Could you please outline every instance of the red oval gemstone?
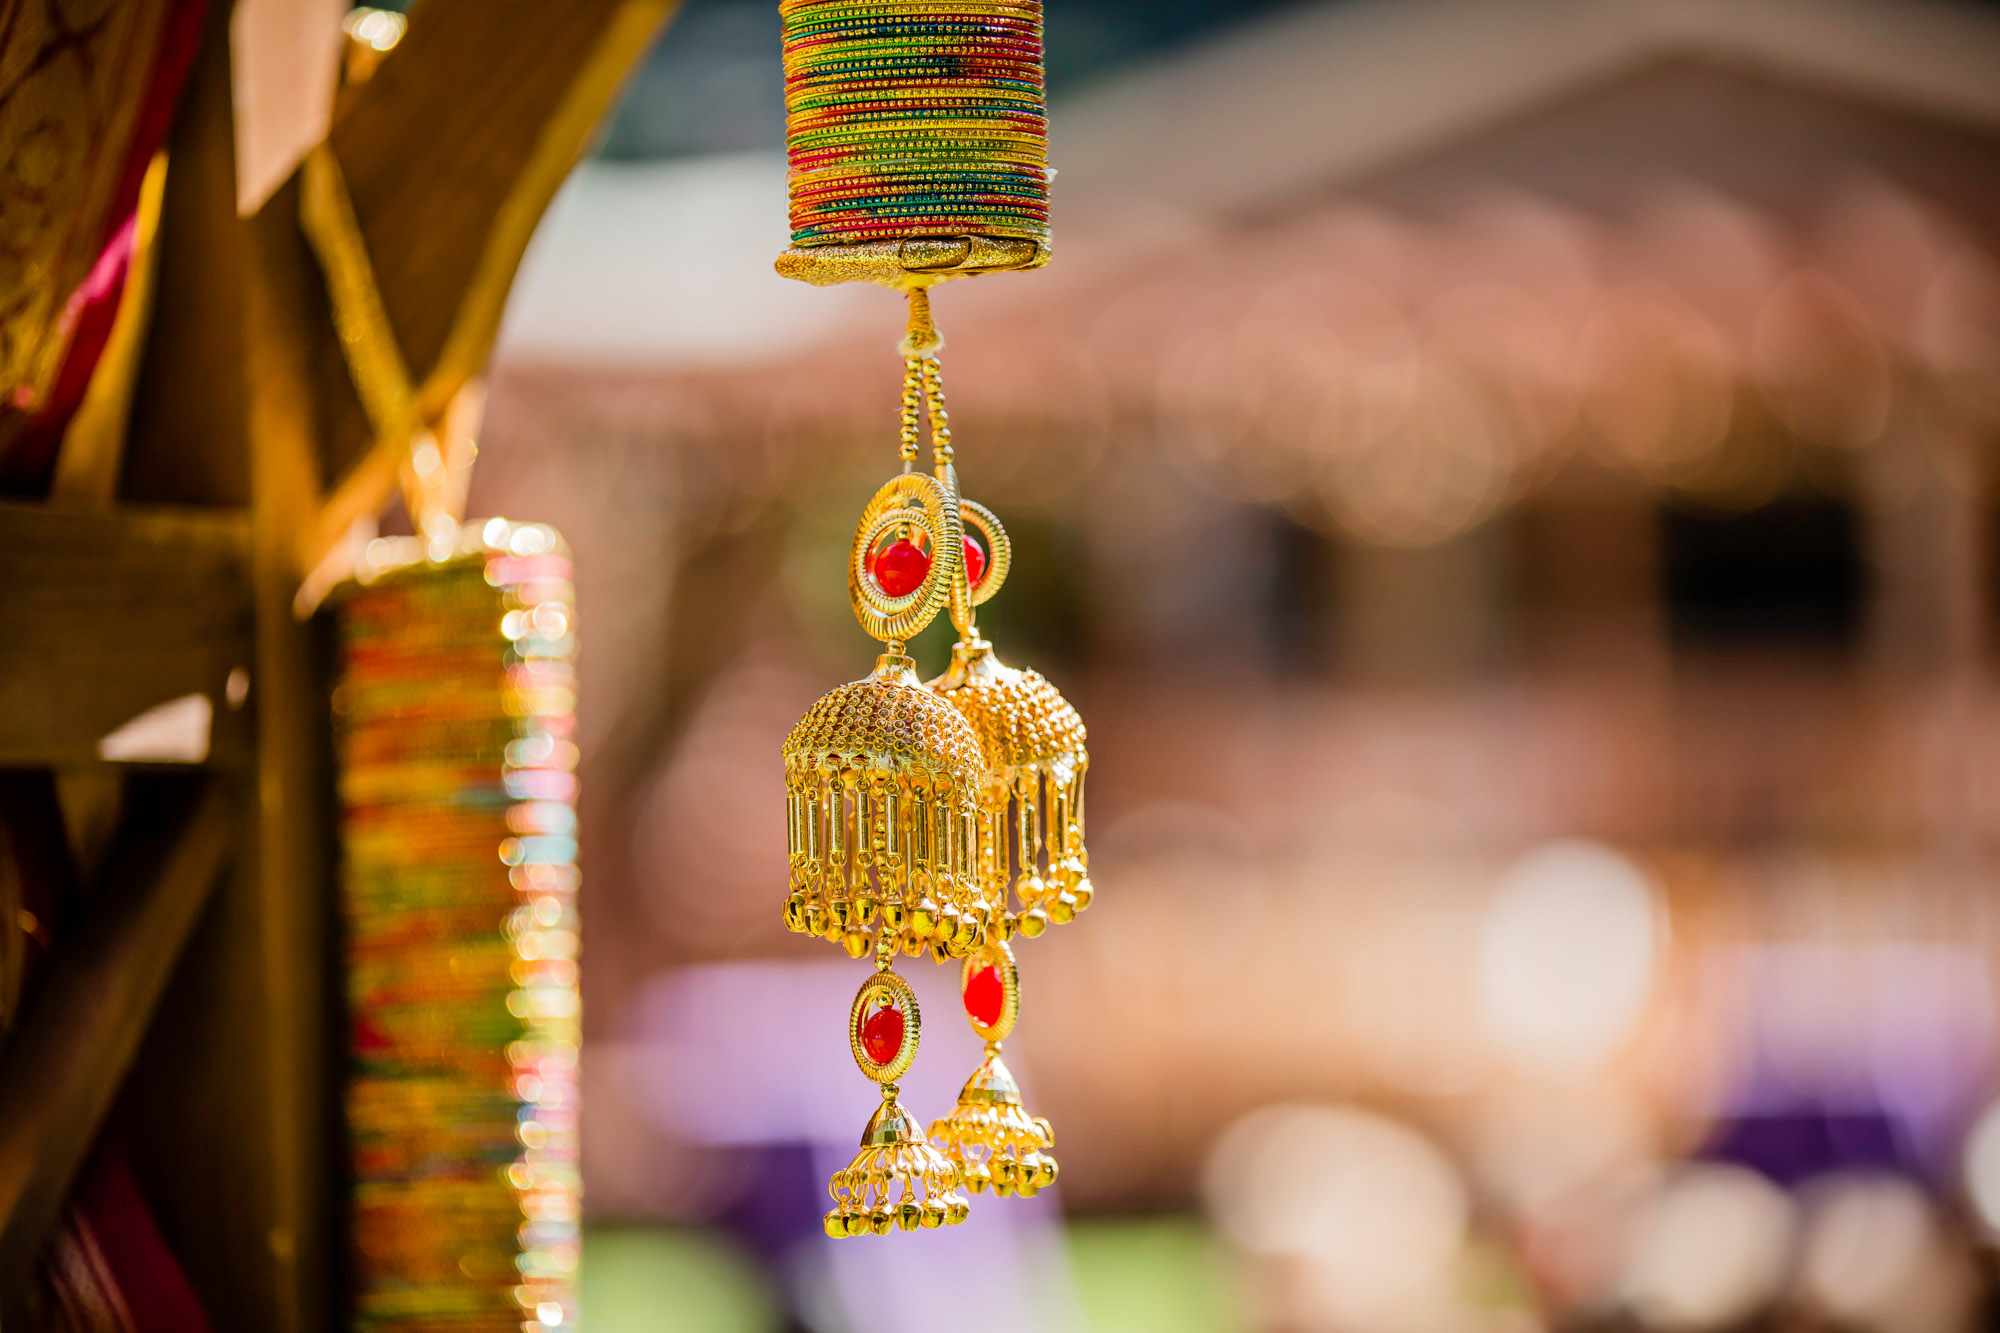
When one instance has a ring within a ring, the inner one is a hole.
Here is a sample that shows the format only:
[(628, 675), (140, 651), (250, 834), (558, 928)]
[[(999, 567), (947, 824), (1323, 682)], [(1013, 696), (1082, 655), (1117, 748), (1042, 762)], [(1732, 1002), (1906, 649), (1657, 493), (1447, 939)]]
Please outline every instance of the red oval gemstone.
[(863, 1051), (870, 1061), (879, 1066), (890, 1065), (901, 1050), (904, 1036), (904, 1018), (901, 1010), (893, 1006), (885, 1006), (868, 1015), (861, 1024), (860, 1039)]
[(963, 538), (964, 563), (969, 587), (977, 587), (984, 577), (988, 562), (986, 551), (971, 533), (966, 533)]
[(996, 966), (989, 964), (974, 972), (965, 984), (962, 999), (967, 1013), (978, 1026), (990, 1028), (997, 1024), (1002, 1016), (1005, 1004), (1004, 986)]
[(914, 591), (922, 585), (929, 572), (931, 561), (926, 553), (907, 539), (899, 538), (883, 549), (875, 556), (872, 568), (874, 579), (883, 592), (892, 597), (901, 597)]

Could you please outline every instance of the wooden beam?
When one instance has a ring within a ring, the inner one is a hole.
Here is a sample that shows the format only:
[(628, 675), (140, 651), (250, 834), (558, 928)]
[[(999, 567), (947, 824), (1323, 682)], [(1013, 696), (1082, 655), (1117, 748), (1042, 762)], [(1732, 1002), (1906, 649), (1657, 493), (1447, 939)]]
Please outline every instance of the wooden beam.
[[(558, 6), (539, 0), (427, 0), (412, 16), (408, 34), (340, 113), (329, 138), (343, 171), (388, 315), (426, 417), (435, 419), (466, 380), (483, 371), (518, 263), (549, 201), (584, 152), (634, 64), (648, 47), (675, 0), (574, 0)], [(330, 416), (326, 453), (328, 488), (364, 451), (372, 435), (350, 393)], [(338, 359), (338, 348), (328, 338), (319, 353)]]
[[(234, 631), (251, 675), (246, 709), (217, 718), (256, 729), (239, 747), (255, 776), (239, 784), (237, 868), (219, 886), (127, 1080), (126, 1099), (141, 1111), (118, 1122), (149, 1204), (216, 1328), (311, 1333), (335, 1326), (340, 1306), (331, 1284), (340, 1249), (334, 1087), (338, 1044), (324, 1031), (336, 978), (331, 968), (331, 842), (314, 813), (331, 800), (323, 736), (331, 715), (323, 683), (297, 665), (320, 649), (311, 627), (278, 628), (272, 653), (250, 642), (267, 627)], [(230, 36), (234, 4), (211, 0), (203, 44), (175, 121), (160, 232), (160, 268), (153, 328), (135, 398), (120, 495), (124, 501), (247, 507), (253, 504), (253, 357), (253, 300), (277, 306), (305, 327), (330, 328), (324, 296), (293, 224), (288, 232), (296, 254), (256, 244), (256, 227), (238, 217)], [(239, 535), (233, 584), (250, 616), (258, 587), (283, 587), (286, 561), (258, 570), (248, 508), (221, 513)], [(283, 438), (311, 437), (346, 372), (313, 386)], [(264, 513), (265, 536), (289, 521), (310, 523), (295, 506)], [(153, 774), (133, 778), (127, 808), (145, 810)], [(282, 736), (283, 763), (265, 762), (267, 734)], [(318, 475), (313, 457), (306, 458), (307, 489)]]
[[(318, 280), (293, 213), (264, 211), (246, 223), (244, 238), (251, 279), (246, 286), (252, 509), (252, 585), (256, 624), (258, 802), (254, 836), (255, 876), (244, 888), (255, 897), (258, 933), (256, 950), (266, 1011), (261, 1055), (270, 1074), (268, 1120), (261, 1128), (274, 1169), (270, 1242), (285, 1297), (272, 1333), (306, 1333), (334, 1326), (337, 1307), (330, 1285), (340, 1245), (333, 1176), (339, 1062), (337, 1028), (329, 1023), (333, 842), (327, 814), (334, 808), (326, 624), (296, 621), (292, 601), (303, 577), (299, 535), (311, 530), (319, 509), (315, 400), (307, 353), (324, 327), (312, 321), (305, 293)], [(296, 178), (273, 197), (296, 209)]]
[(50, 963), (42, 987), (0, 1055), (0, 1301), (18, 1301), (83, 1159), (92, 1145), (210, 891), (230, 855), (237, 802), (218, 779), (198, 779), (206, 788), (189, 814), (175, 822), (155, 802), (114, 854), (88, 919)]
[(126, 502), (242, 506), (250, 502), (243, 375), (244, 345), (241, 226), (237, 216), (230, 55), (231, 3), (211, 0), (202, 42), (166, 147), (170, 163), (159, 225), (152, 323), (134, 391), (118, 497)]
[[(7, 625), (10, 642), (0, 662), (0, 766), (72, 766), (99, 762), (99, 740), (154, 706), (191, 694), (207, 695), (220, 724), (229, 712), (224, 698), (231, 671), (248, 668), (252, 661), (248, 518), (242, 511), (150, 509), (78, 511), (24, 503), (0, 503), (0, 623)], [(240, 734), (218, 724), (210, 754), (215, 762), (239, 763), (247, 756)]]

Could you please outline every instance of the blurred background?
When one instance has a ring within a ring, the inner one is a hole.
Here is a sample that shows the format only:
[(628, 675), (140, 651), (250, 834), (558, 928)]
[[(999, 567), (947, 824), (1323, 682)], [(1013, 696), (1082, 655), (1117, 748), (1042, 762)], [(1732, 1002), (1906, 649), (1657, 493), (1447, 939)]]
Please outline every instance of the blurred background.
[[(982, 1200), (966, 1228), (836, 1247), (819, 1234), (826, 1174), (849, 1156), (872, 1096), (839, 1037), (858, 967), (784, 931), (779, 743), (813, 698), (871, 663), (841, 583), (851, 521), (893, 463), (901, 311), (891, 292), (787, 285), (769, 267), (786, 240), (776, 5), (690, 0), (536, 238), (506, 319), (471, 510), (554, 522), (576, 550), (584, 655), (586, 1313), (598, 1329), (1405, 1331), (1860, 1329), (1921, 1333), (2000, 1326), (2000, 1043), (1996, 1042), (2000, 549), (2000, 6), (1855, 0), (1052, 0), (1049, 12), (1057, 261), (1044, 272), (944, 287), (937, 297), (963, 482), (1014, 534), (1016, 570), (984, 624), (1007, 660), (1049, 674), (1091, 725), (1094, 911), (1021, 950), (1026, 1008), (1009, 1057), (1056, 1133), (1062, 1184), (1032, 1203)], [(906, 1100), (923, 1118), (944, 1114), (978, 1047), (948, 1016), (933, 1023)], [(923, 968), (918, 993), (950, 1015), (950, 982)], [(915, 645), (926, 675), (943, 666), (942, 624)]]

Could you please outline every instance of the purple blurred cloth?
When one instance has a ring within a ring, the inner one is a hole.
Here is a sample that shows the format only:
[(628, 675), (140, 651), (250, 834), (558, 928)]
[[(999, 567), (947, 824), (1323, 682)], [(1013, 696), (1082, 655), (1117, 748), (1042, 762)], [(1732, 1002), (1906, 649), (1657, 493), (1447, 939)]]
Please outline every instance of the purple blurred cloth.
[(1713, 981), (1732, 997), (1747, 1020), (1739, 1025), (1730, 1078), (1704, 1156), (1752, 1167), (1787, 1188), (1824, 1172), (1861, 1168), (1894, 1170), (1942, 1187), (1953, 1180), (1961, 1134), (1992, 1088), (1996, 1061), (1993, 1003), (1985, 961), (1978, 950), (1963, 944), (1867, 943), (1789, 943), (1728, 950)]

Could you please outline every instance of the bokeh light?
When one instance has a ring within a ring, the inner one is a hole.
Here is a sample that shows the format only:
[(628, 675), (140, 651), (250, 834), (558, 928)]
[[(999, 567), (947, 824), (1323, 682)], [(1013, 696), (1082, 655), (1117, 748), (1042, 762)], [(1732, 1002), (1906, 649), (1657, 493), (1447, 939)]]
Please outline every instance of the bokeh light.
[(1766, 1178), (1739, 1167), (1704, 1164), (1685, 1167), (1658, 1194), (1638, 1230), (1622, 1281), (1622, 1299), (1644, 1324), (1667, 1329), (1715, 1329), (1743, 1320), (1777, 1297), (1785, 1278), (1796, 1224), (1794, 1203)]
[(1597, 1067), (1630, 1037), (1648, 1002), (1660, 947), (1662, 918), (1646, 877), (1631, 861), (1606, 847), (1577, 840), (1538, 847), (1515, 864), (1498, 884), (1485, 926), (1480, 961), (1481, 993), (1486, 1023), (1505, 1050), (1528, 1066), (1575, 1074)]
[(1940, 1223), (1922, 1188), (1906, 1177), (1858, 1174), (1841, 1174), (1816, 1182), (1808, 1194), (1797, 1280), (1803, 1304), (1837, 1325), (1909, 1333), (1939, 1333), (1960, 1327), (1967, 1313), (1968, 1274), (1954, 1262)]
[(1963, 1163), (1965, 1189), (1980, 1222), (1992, 1236), (2000, 1237), (2000, 1101), (1985, 1109), (1966, 1140)]
[(1205, 1190), (1225, 1236), (1252, 1256), (1299, 1262), (1307, 1273), (1298, 1299), (1308, 1320), (1358, 1328), (1394, 1327), (1437, 1297), (1465, 1240), (1470, 1201), (1450, 1159), (1421, 1135), (1392, 1120), (1353, 1108), (1287, 1105), (1265, 1108), (1237, 1122), (1220, 1138), (1205, 1168)]

